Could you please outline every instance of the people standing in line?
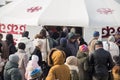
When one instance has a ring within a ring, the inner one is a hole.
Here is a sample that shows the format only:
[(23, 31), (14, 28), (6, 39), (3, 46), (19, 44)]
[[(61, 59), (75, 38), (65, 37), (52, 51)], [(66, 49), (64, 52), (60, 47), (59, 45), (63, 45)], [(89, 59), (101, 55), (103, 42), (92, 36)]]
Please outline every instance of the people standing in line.
[(120, 32), (116, 32), (114, 36), (115, 38), (115, 42), (118, 46), (120, 51)]
[(78, 50), (78, 46), (77, 39), (75, 33), (70, 32), (68, 35), (68, 36), (67, 40), (68, 38), (67, 45), (67, 46), (70, 50), (72, 54), (72, 56), (76, 56)]
[(15, 54), (11, 54), (9, 57), (9, 61), (6, 63), (4, 71), (4, 80), (22, 80), (22, 76), (20, 72), (18, 67), (19, 57)]
[(48, 74), (46, 78), (46, 80), (70, 80), (70, 71), (68, 66), (64, 64), (65, 60), (65, 53), (64, 52), (57, 49), (55, 49), (53, 48), (50, 52), (48, 56), (48, 63), (51, 67)]
[(69, 80), (81, 80), (79, 78), (79, 74), (78, 63), (78, 59), (74, 56), (70, 56), (68, 57), (67, 58), (65, 64), (69, 67), (71, 76), (71, 79)]
[(40, 58), (36, 55), (32, 55), (31, 58), (31, 59), (28, 63), (26, 68), (25, 77), (27, 80), (32, 80), (32, 79), (31, 75), (30, 75), (33, 70), (36, 69), (40, 69), (41, 71), (41, 68), (38, 63), (39, 59)]
[(29, 36), (29, 32), (28, 31), (24, 31), (22, 34), (22, 37), (19, 38), (17, 42), (16, 47), (18, 47), (18, 44), (21, 42), (25, 44), (26, 46), (25, 50), (27, 55), (28, 55), (28, 59), (30, 57), (33, 52), (34, 48), (32, 40), (30, 40)]
[(42, 57), (42, 61), (48, 62), (47, 61), (47, 57), (48, 53), (50, 50), (50, 43), (47, 37), (47, 34), (45, 29), (42, 29), (39, 34), (40, 37), (39, 37), (42, 42), (41, 51)]
[(89, 59), (90, 63), (91, 66), (92, 64), (93, 68), (92, 67), (93, 71), (92, 69), (93, 73), (93, 80), (108, 80), (109, 76), (109, 72), (107, 71), (110, 71), (113, 67), (114, 66), (111, 56), (109, 52), (103, 49), (103, 45), (102, 41), (96, 41), (95, 44), (95, 51), (91, 54)]
[(5, 40), (8, 46), (9, 51), (9, 55), (13, 54), (18, 51), (16, 50), (18, 49), (16, 49), (14, 41), (13, 36), (12, 34), (7, 34), (6, 36), (6, 40)]
[(98, 31), (94, 31), (93, 36), (93, 37), (90, 41), (88, 45), (90, 55), (92, 52), (94, 52), (95, 48), (95, 44), (97, 40), (98, 41), (100, 35)]
[(5, 65), (5, 61), (1, 58), (2, 53), (3, 55), (2, 50), (2, 43), (0, 43), (0, 80), (3, 80), (3, 75), (2, 70), (3, 72), (3, 66)]
[(27, 64), (29, 60), (27, 55), (25, 51), (25, 47), (26, 47), (24, 43), (19, 43), (18, 46), (18, 51), (14, 54), (18, 55), (19, 59), (19, 63), (18, 61), (19, 66), (18, 67), (20, 71), (22, 76), (22, 80), (25, 80), (25, 75), (24, 75), (26, 70)]
[(113, 56), (114, 62), (115, 60), (115, 65), (112, 70), (113, 78), (113, 80), (120, 80), (120, 56)]
[[(35, 48), (32, 54), (33, 55), (37, 55), (39, 57), (38, 64), (40, 66), (42, 66), (42, 59), (41, 48), (43, 44), (41, 40), (36, 40), (34, 44), (35, 46)], [(30, 59), (31, 59), (31, 58), (30, 57)]]
[(2, 45), (2, 51), (3, 55), (2, 53), (1, 56), (2, 59), (7, 61), (9, 56), (9, 51), (8, 46), (6, 42), (6, 41), (1, 40), (3, 39), (3, 34), (0, 34), (0, 42)]
[(67, 46), (67, 39), (65, 38), (61, 38), (60, 41), (60, 45), (55, 47), (58, 48), (56, 49), (63, 50), (65, 52), (66, 56), (66, 58), (72, 55), (71, 51)]
[(108, 51), (110, 52), (112, 59), (114, 62), (113, 57), (114, 56), (116, 56), (114, 55), (119, 56), (119, 48), (117, 44), (116, 45), (114, 36), (109, 36), (107, 42), (102, 45), (104, 45), (103, 48)]
[(79, 46), (79, 49), (76, 56), (78, 60), (79, 76), (80, 80), (91, 80), (88, 72), (89, 64), (88, 65), (89, 57), (88, 59), (89, 54), (89, 51), (87, 45), (83, 44), (84, 45)]

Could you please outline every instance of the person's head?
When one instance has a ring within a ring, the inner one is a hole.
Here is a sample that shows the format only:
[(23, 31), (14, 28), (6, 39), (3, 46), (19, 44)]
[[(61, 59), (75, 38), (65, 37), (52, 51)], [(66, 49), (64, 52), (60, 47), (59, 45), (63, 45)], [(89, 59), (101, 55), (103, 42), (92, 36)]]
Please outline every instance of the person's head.
[(88, 46), (84, 44), (80, 46), (79, 47), (80, 52), (88, 52)]
[(96, 41), (95, 44), (95, 49), (103, 48), (103, 44), (102, 41)]
[(22, 34), (22, 37), (27, 37), (28, 39), (29, 33), (28, 31), (24, 31)]
[(26, 46), (24, 43), (20, 42), (19, 44), (18, 42), (18, 49), (20, 49), (25, 50)]
[(116, 32), (115, 35), (115, 39), (120, 39), (120, 32)]
[(60, 41), (60, 45), (65, 46), (66, 46), (67, 42), (67, 39), (65, 38), (61, 38)]
[(67, 56), (66, 63), (68, 65), (73, 65), (77, 66), (78, 65), (78, 61), (77, 57), (73, 56), (69, 56), (68, 58)]
[(109, 36), (108, 39), (108, 41), (113, 42), (115, 42), (115, 37), (113, 36)]
[(0, 33), (0, 40), (2, 40), (3, 36), (4, 35)]
[(44, 29), (43, 28), (40, 32), (40, 36), (43, 38), (47, 37), (46, 36), (46, 30)]
[(72, 42), (75, 42), (76, 40), (76, 35), (73, 33), (71, 31), (68, 35), (68, 40)]
[(18, 63), (19, 62), (19, 58), (18, 55), (14, 54), (11, 54), (9, 57), (9, 61), (14, 63)]
[(64, 64), (66, 56), (64, 52), (55, 48), (51, 49), (51, 50), (48, 56), (48, 64), (49, 66), (60, 65)]
[(36, 55), (32, 55), (31, 60), (34, 62), (38, 62), (39, 61), (39, 57)]
[(7, 34), (6, 37), (6, 41), (9, 43), (7, 44), (11, 43), (14, 43), (13, 36), (12, 34)]
[(98, 39), (100, 35), (98, 31), (94, 31), (93, 36), (93, 37)]

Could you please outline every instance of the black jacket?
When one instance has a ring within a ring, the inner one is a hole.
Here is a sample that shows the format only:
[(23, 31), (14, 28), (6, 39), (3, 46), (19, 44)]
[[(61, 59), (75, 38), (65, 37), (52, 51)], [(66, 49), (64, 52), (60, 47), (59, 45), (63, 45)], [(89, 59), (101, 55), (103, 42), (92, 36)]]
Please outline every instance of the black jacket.
[(112, 69), (113, 65), (113, 63), (110, 53), (102, 48), (98, 48), (100, 49), (95, 50), (93, 54), (91, 54), (90, 59), (90, 64), (93, 65), (94, 72), (92, 73), (94, 74), (105, 75), (103, 76), (108, 75), (108, 71)]

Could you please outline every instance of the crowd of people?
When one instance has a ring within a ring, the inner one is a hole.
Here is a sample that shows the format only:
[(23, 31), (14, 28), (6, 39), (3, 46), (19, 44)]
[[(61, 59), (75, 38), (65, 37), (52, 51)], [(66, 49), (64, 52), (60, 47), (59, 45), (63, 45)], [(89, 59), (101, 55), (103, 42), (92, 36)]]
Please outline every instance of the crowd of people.
[(66, 28), (62, 28), (64, 29), (57, 28), (56, 32), (50, 30), (44, 29), (41, 30), (40, 33), (36, 34), (34, 40), (29, 39), (29, 32), (27, 31), (23, 32), (21, 37), (20, 37), (16, 43), (14, 42), (14, 38), (12, 34), (7, 34), (6, 36), (6, 40), (2, 40), (3, 36), (4, 35), (0, 34), (0, 80), (120, 80), (120, 54), (119, 56), (120, 50), (120, 32), (116, 32), (114, 35), (110, 35), (107, 40), (108, 41), (100, 41), (99, 38), (100, 34), (97, 30), (93, 32), (93, 38), (89, 41), (91, 42), (85, 42), (83, 37), (79, 34), (76, 33), (74, 28), (73, 27), (70, 31)]

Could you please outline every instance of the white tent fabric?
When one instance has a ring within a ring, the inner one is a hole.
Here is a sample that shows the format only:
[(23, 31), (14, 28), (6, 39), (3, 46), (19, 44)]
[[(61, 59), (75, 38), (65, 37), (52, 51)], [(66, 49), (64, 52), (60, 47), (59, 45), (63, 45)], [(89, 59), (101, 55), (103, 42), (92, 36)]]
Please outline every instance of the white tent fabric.
[(12, 7), (8, 5), (5, 6), (11, 9), (8, 11), (3, 11), (5, 10), (4, 7), (1, 9), (0, 8), (0, 13), (2, 12), (4, 14), (0, 14), (0, 24), (1, 23), (10, 24), (8, 23), (18, 24), (35, 25), (33, 26), (44, 25), (53, 25), (70, 26), (80, 26), (85, 27), (90, 26), (94, 27), (103, 26), (120, 26), (120, 4), (113, 0), (24, 0), (18, 3), (10, 3), (17, 6)]

